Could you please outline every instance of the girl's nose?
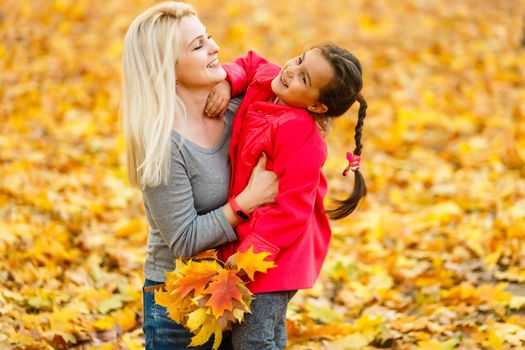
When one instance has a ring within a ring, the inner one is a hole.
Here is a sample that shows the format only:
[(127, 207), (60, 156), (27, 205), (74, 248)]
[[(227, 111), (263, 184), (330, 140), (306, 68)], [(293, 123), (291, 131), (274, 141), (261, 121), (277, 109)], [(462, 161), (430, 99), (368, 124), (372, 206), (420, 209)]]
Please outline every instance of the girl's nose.
[(293, 68), (289, 67), (290, 68), (286, 69), (286, 76), (291, 78), (292, 76), (293, 78)]

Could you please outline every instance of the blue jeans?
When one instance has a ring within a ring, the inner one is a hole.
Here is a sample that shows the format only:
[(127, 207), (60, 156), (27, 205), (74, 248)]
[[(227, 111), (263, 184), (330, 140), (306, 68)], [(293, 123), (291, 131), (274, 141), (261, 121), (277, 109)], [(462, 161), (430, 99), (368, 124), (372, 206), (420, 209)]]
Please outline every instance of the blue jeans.
[(287, 342), (286, 321), (286, 312), (288, 303), (292, 297), (297, 293), (295, 289), (290, 291), (285, 291), (255, 294), (254, 299), (250, 306), (251, 310), (251, 314), (245, 314), (245, 318), (243, 322), (239, 324), (234, 324), (232, 332), (232, 341), (234, 350), (281, 350), (285, 348)]
[[(168, 317), (166, 308), (155, 303), (154, 296), (154, 292), (144, 292), (143, 288), (144, 323), (143, 328), (146, 342), (145, 349), (148, 350), (212, 350), (214, 336), (205, 344), (201, 346), (188, 348), (191, 338), (193, 334), (181, 325), (178, 324)], [(232, 350), (231, 339), (231, 332), (224, 332), (220, 350)], [(144, 287), (162, 284), (164, 282), (157, 282), (145, 279)]]

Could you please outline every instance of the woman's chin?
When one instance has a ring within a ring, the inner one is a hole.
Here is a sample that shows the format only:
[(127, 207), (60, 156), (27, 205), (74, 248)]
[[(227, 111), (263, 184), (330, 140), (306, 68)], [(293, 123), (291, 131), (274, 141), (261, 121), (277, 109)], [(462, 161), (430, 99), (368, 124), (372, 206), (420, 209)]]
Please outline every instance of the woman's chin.
[(219, 67), (208, 68), (208, 73), (211, 79), (216, 83), (225, 80), (226, 76), (226, 71), (221, 67), (223, 66), (217, 66)]

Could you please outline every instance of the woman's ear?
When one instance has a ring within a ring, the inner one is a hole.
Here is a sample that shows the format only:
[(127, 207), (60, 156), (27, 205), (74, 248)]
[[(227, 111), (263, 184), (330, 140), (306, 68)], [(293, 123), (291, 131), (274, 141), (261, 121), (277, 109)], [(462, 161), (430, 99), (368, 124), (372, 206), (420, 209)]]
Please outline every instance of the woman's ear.
[(311, 112), (318, 114), (323, 114), (327, 112), (328, 111), (328, 107), (324, 104), (319, 102), (317, 102), (307, 106), (307, 109)]

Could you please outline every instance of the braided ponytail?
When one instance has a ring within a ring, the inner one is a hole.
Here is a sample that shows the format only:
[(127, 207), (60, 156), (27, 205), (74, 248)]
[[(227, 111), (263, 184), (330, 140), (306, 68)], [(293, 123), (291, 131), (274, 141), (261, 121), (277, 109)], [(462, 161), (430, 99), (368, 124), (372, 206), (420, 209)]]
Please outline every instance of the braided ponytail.
[[(347, 199), (334, 201), (338, 206), (327, 211), (330, 219), (337, 220), (344, 218), (353, 212), (356, 208), (361, 198), (365, 196), (367, 192), (365, 181), (363, 176), (358, 168), (354, 171), (355, 174), (353, 191), (352, 192)], [(358, 99), (360, 104), (357, 123), (355, 129), (355, 134), (354, 138), (356, 146), (353, 153), (354, 156), (361, 156), (362, 145), (361, 143), (362, 129), (366, 115), (367, 105), (366, 101), (360, 93)]]

